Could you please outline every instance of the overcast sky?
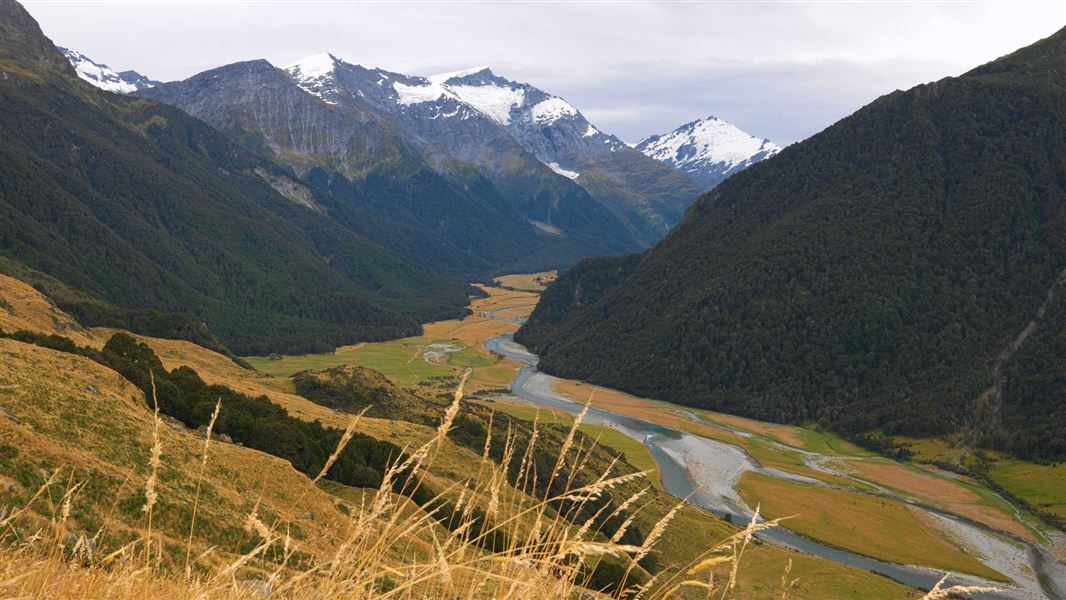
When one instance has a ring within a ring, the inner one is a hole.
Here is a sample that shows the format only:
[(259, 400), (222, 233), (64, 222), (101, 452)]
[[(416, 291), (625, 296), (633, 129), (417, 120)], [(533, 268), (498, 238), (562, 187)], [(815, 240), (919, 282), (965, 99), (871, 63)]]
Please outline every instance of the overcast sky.
[(280, 66), (326, 50), (350, 62), (421, 75), (487, 64), (499, 75), (533, 84), (572, 102), (597, 126), (628, 141), (671, 130), (692, 119), (714, 114), (754, 134), (784, 144), (810, 136), (882, 94), (962, 72), (1047, 36), (1066, 24), (1066, 1), (964, 2), (853, 1), (609, 2), (538, 1), (534, 2), (347, 1), (27, 0), (23, 2), (55, 44), (70, 47), (118, 70), (133, 69), (160, 80), (181, 79), (210, 68), (239, 60), (264, 58)]

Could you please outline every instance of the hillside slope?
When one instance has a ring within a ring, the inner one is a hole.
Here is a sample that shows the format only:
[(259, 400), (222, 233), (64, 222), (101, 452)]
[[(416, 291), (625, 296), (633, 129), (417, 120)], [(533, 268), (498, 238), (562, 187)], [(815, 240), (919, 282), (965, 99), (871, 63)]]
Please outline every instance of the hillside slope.
[(85, 292), (86, 297), (61, 306), (86, 324), (129, 325), (137, 312), (183, 313), (205, 323), (229, 345), (241, 353), (322, 349), (340, 343), (414, 333), (422, 321), (462, 313), (469, 288), (426, 271), (387, 251), (324, 215), (314, 194), (271, 163), (247, 153), (202, 122), (166, 105), (104, 92), (77, 78), (70, 66), (15, 0), (3, 0), (0, 6), (0, 134), (0, 255)]
[[(577, 267), (549, 288), (541, 305), (516, 338), (542, 354), (542, 369), (670, 401), (779, 421), (820, 421), (851, 434), (879, 429), (889, 434), (930, 435), (962, 430), (1025, 456), (1066, 459), (1061, 370), (1056, 368), (1062, 321), (1054, 304), (1042, 321), (1039, 316), (1066, 263), (1066, 35), (1065, 31), (966, 74), (886, 95), (821, 133), (725, 181), (695, 204), (679, 227), (645, 255), (621, 265), (617, 259)], [(1000, 356), (1006, 356), (1005, 383), (996, 384)], [(1035, 335), (1019, 336), (1035, 319)]]

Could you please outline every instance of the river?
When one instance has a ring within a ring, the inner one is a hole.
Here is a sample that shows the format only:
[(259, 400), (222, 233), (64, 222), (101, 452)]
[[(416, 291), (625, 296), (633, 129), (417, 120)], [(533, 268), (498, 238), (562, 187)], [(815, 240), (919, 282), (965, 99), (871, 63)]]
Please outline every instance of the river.
[[(733, 488), (742, 474), (752, 471), (818, 485), (825, 485), (817, 480), (761, 466), (740, 447), (590, 406), (585, 422), (611, 427), (644, 444), (655, 458), (662, 475), (663, 484), (668, 493), (737, 523), (749, 521), (754, 512)], [(975, 595), (980, 600), (1066, 600), (1066, 569), (1051, 556), (1047, 549), (993, 530), (983, 525), (895, 495), (883, 489), (885, 497), (907, 502), (929, 512), (947, 536), (963, 549), (992, 568), (1014, 580), (1014, 585), (990, 582), (974, 576), (951, 575), (947, 585), (976, 585), (1002, 588), (1000, 592)], [(929, 590), (944, 573), (929, 568), (885, 562), (826, 545), (795, 533), (782, 526), (761, 531), (758, 535), (764, 541), (882, 575), (917, 589)], [(583, 406), (554, 391), (553, 378), (537, 370), (538, 357), (506, 334), (489, 339), (484, 345), (490, 352), (520, 361), (523, 365), (510, 385), (511, 392), (520, 400), (576, 414)], [(807, 452), (809, 465), (818, 468), (820, 454)], [(693, 413), (685, 413), (690, 419), (703, 421)]]

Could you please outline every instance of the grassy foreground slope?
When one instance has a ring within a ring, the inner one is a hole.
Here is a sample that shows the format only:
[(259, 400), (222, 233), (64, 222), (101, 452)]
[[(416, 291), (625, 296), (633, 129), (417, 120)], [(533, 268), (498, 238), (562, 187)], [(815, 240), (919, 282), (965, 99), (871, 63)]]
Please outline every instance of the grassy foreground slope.
[[(278, 580), (329, 557), (377, 491), (351, 488), (325, 481), (315, 484), (285, 461), (215, 438), (210, 445), (191, 547), (194, 571), (202, 577), (192, 589), (180, 576), (203, 453), (203, 435), (167, 419), (156, 429), (143, 393), (110, 369), (86, 358), (5, 338), (0, 341), (0, 424), (5, 442), (0, 451), (0, 504), (10, 508), (31, 507), (6, 526), (63, 532), (51, 559), (44, 560), (25, 544), (1, 547), (0, 593), (48, 588), (56, 598), (87, 598), (105, 589), (122, 598), (114, 586), (147, 586), (163, 597), (196, 588), (210, 597), (232, 597), (232, 584), (211, 579), (241, 556), (263, 546), (262, 528), (248, 514), (279, 536), (237, 571), (240, 580), (262, 581), (284, 561), (286, 543), (292, 553)], [(792, 575), (805, 577), (793, 586), (790, 598), (862, 598), (872, 591), (884, 598), (912, 598), (915, 594), (882, 578), (768, 546), (750, 548), (751, 568), (742, 570), (732, 598), (778, 597), (782, 573), (792, 561)], [(268, 397), (299, 417), (343, 426), (352, 417), (282, 389), (273, 378), (241, 368), (226, 357), (186, 342), (142, 337), (162, 357), (167, 370), (190, 365), (206, 380)], [(83, 328), (24, 283), (0, 275), (0, 328), (30, 328), (40, 334), (75, 334), (89, 346), (102, 346), (116, 331)], [(488, 485), (477, 451), (464, 445), (464, 414), (477, 408), (469, 405), (459, 413), (455, 433), (438, 442), (436, 456), (424, 481), (454, 499), (465, 489)], [(672, 515), (656, 547), (657, 561), (688, 560), (737, 529), (699, 511), (686, 508)], [(425, 520), (412, 531), (389, 541), (387, 551), (374, 558), (375, 574), (440, 564), (433, 554), (433, 538), (446, 539), (451, 534), (417, 508), (396, 497), (398, 514)], [(161, 438), (162, 458), (157, 474), (153, 529), (160, 550), (160, 566), (147, 581), (116, 566), (96, 563), (103, 552), (126, 546), (124, 564), (137, 564), (146, 535), (145, 494), (155, 429)], [(363, 418), (355, 430), (409, 445), (422, 444), (434, 437), (434, 428), (402, 419)], [(675, 504), (660, 493), (647, 496), (631, 528), (647, 535)], [(501, 488), (502, 506), (537, 502), (507, 481)], [(543, 423), (540, 435), (548, 450), (562, 441), (567, 427)], [(85, 572), (59, 558), (80, 551), (83, 562), (97, 566)], [(402, 579), (384, 580), (362, 581), (368, 596)], [(583, 460), (602, 469), (611, 455), (596, 451)], [(458, 583), (444, 588), (463, 598), (468, 588)], [(32, 497), (51, 474), (56, 476), (42, 496)], [(64, 495), (72, 489), (69, 515), (63, 516)], [(476, 505), (485, 507), (489, 492), (482, 487)], [(629, 494), (638, 489), (624, 483), (613, 492)], [(560, 582), (536, 584), (556, 593)], [(85, 544), (89, 541), (98, 554), (86, 555)], [(720, 565), (719, 576), (727, 576), (728, 565)], [(529, 427), (529, 421), (515, 421), (517, 428)], [(365, 380), (380, 387), (382, 381), (371, 377)]]

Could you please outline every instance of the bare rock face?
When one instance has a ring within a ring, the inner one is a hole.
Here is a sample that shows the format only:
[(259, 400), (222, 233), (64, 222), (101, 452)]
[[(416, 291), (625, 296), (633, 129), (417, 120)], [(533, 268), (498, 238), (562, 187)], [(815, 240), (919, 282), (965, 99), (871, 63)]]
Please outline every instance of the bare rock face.
[(264, 60), (253, 60), (229, 65), (201, 73), (184, 81), (162, 84), (137, 94), (176, 106), (253, 147), (280, 157), (302, 176), (315, 166), (334, 170), (350, 178), (360, 177), (375, 165), (390, 162), (403, 152), (403, 142), (380, 121), (367, 111), (354, 106), (346, 110), (332, 110), (320, 100), (297, 86), (287, 74)]

